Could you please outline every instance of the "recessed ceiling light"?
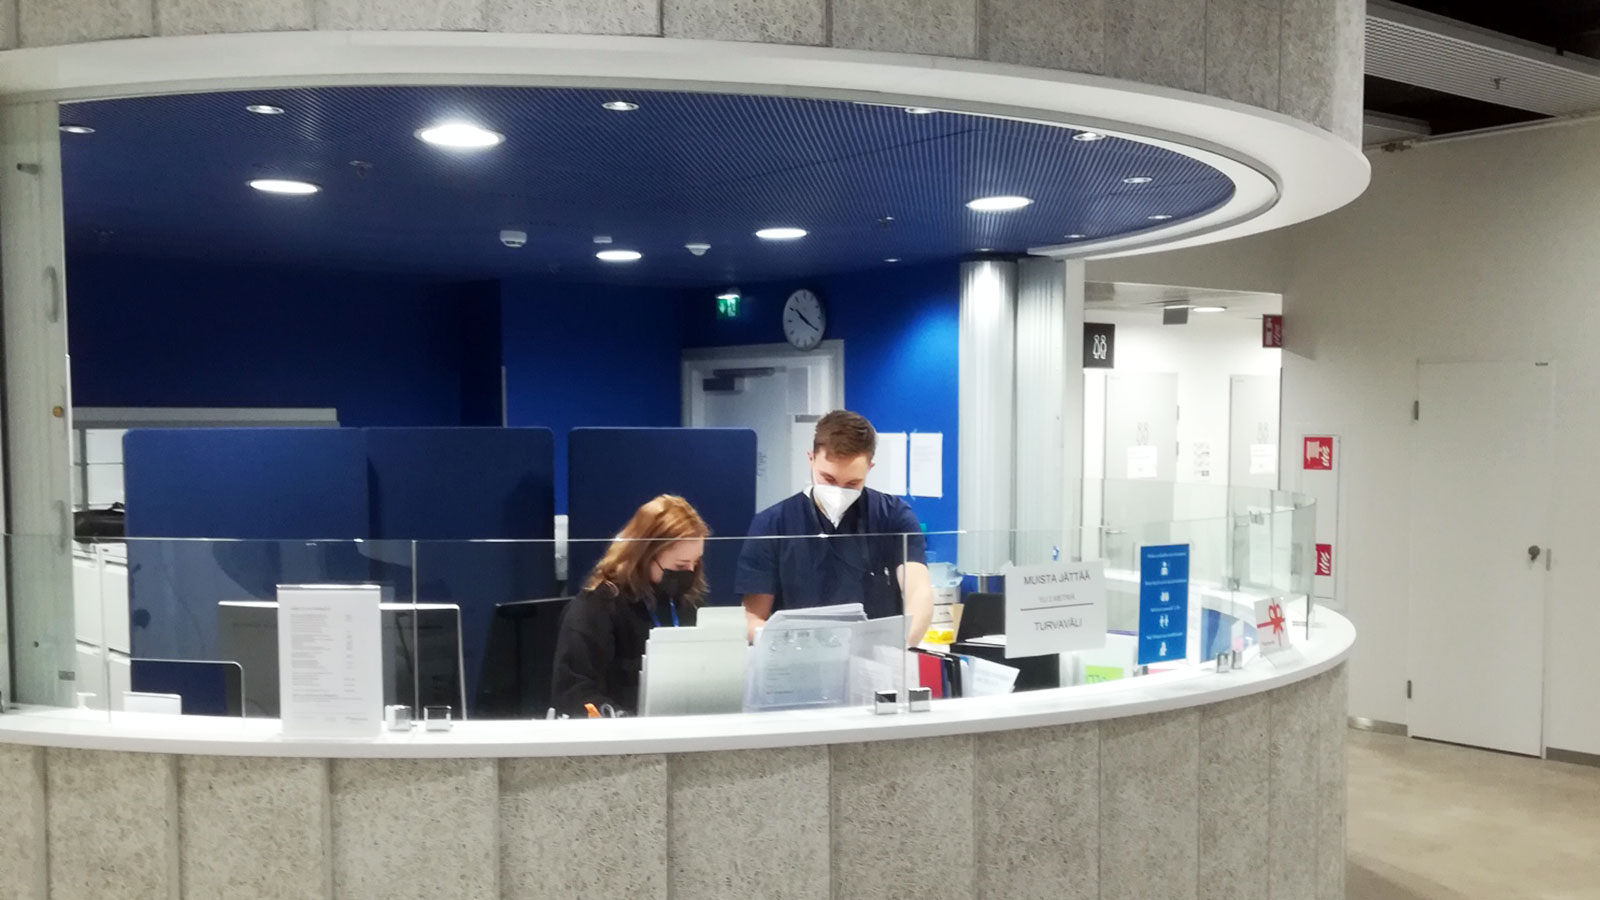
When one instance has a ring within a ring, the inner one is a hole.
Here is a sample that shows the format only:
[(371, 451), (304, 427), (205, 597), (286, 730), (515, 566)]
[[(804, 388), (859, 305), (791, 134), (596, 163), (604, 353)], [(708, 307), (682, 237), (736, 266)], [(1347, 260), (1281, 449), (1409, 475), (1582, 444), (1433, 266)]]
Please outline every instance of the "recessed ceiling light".
[(981, 247), (976, 250), (976, 252), (981, 253), (986, 253), (993, 252), (993, 248), (987, 247)]
[(1163, 221), (1172, 219), (1174, 216), (1167, 214), (1156, 214), (1148, 217), (1149, 220), (1154, 221)]
[(724, 290), (717, 295), (715, 299), (724, 300), (737, 301), (741, 299), (741, 293), (737, 287), (731, 287)]
[(285, 179), (256, 179), (249, 182), (249, 186), (261, 192), (284, 195), (308, 195), (317, 193), (321, 190), (319, 186), (305, 181)]
[(1123, 183), (1131, 185), (1147, 184), (1153, 181), (1153, 178), (1148, 176), (1131, 176), (1123, 179)]
[(888, 263), (892, 264), (901, 262), (900, 258), (886, 258), (883, 262)]
[(937, 110), (923, 107), (907, 107), (903, 110), (908, 114), (917, 115), (926, 115), (935, 113)]
[(265, 104), (250, 104), (245, 107), (247, 111), (255, 114), (266, 115), (280, 115), (285, 113), (284, 108), (278, 106)]
[(1073, 140), (1083, 142), (1092, 142), (1106, 139), (1107, 135), (1090, 131), (1084, 131), (1073, 135)]
[(685, 249), (689, 251), (693, 256), (699, 257), (705, 255), (711, 248), (710, 243), (700, 242), (691, 242), (684, 245)]
[(639, 251), (619, 249), (600, 250), (596, 255), (597, 259), (608, 262), (632, 262), (643, 258)]
[(1189, 309), (1194, 313), (1221, 313), (1227, 311), (1226, 307), (1216, 306), (1194, 306)]
[(633, 102), (620, 100), (604, 102), (602, 106), (605, 110), (623, 112), (634, 111), (639, 109), (639, 104)]
[(1066, 235), (1065, 234), (1065, 238), (1069, 240), (1076, 240), (1083, 239), (1088, 236), (1084, 234), (1075, 233)]
[(978, 198), (970, 201), (966, 204), (973, 211), (988, 212), (1008, 211), (1020, 209), (1029, 205), (1034, 201), (1027, 197), (1011, 195), (1002, 195)]
[(94, 133), (95, 129), (89, 126), (73, 124), (59, 125), (59, 130), (65, 133), (79, 135), (85, 135)]
[(754, 233), (757, 237), (766, 240), (792, 240), (805, 237), (808, 233), (805, 229), (794, 227), (772, 227), (760, 229)]
[(446, 122), (416, 131), (416, 135), (420, 140), (433, 145), (456, 149), (483, 149), (495, 146), (504, 141), (504, 135), (467, 122)]

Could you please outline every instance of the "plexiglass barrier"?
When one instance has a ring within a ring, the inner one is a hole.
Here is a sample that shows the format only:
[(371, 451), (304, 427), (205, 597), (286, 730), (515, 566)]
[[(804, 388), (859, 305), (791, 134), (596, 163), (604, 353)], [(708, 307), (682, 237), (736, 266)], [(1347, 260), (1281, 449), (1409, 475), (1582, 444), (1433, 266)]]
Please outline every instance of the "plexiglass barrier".
[[(662, 570), (683, 567), (661, 541), (261, 541), (136, 538), (71, 543), (71, 578), (52, 597), (61, 622), (12, 628), (14, 665), (42, 667), (22, 704), (73, 708), (75, 716), (182, 715), (228, 720), (287, 719), (311, 708), (337, 718), (340, 701), (416, 719), (503, 720), (738, 713), (803, 709), (873, 710), (881, 698), (905, 712), (916, 688), (927, 688), (933, 702), (981, 703), (996, 693), (1076, 687), (1169, 669), (1210, 665), (1220, 653), (1253, 648), (1260, 600), (1309, 601), (1313, 583), (1313, 509), (1305, 499), (1276, 491), (1227, 491), (1182, 502), (1221, 504), (1221, 515), (1139, 522), (1112, 517), (1110, 508), (1174, 502), (1107, 485), (1103, 525), (1052, 532), (1009, 531), (707, 539), (697, 576), (667, 592), (655, 586)], [(7, 555), (61, 553), (58, 537), (9, 536)], [(570, 578), (557, 581), (557, 557), (570, 560)], [(1181, 555), (1152, 556), (1164, 547), (1181, 547)], [(1156, 607), (1161, 590), (1178, 598)]]

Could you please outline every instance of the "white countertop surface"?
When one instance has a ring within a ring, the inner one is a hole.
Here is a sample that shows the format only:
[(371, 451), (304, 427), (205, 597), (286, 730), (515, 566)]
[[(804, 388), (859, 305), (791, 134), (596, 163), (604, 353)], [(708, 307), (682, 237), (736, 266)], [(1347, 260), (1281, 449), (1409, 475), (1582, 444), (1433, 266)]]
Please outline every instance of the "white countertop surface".
[(1207, 666), (1091, 685), (997, 696), (934, 701), (932, 712), (876, 715), (864, 708), (731, 715), (559, 721), (479, 720), (457, 723), (451, 732), (386, 733), (372, 738), (349, 740), (284, 738), (277, 720), (180, 716), (48, 708), (22, 708), (0, 715), (0, 743), (121, 751), (268, 757), (366, 758), (540, 757), (710, 751), (906, 739), (1061, 725), (1147, 714), (1216, 703), (1281, 687), (1325, 672), (1347, 658), (1356, 631), (1343, 616), (1323, 608), (1316, 609), (1309, 639), (1305, 635), (1303, 607), (1291, 610), (1296, 647), (1278, 659), (1255, 658), (1242, 669), (1219, 674)]

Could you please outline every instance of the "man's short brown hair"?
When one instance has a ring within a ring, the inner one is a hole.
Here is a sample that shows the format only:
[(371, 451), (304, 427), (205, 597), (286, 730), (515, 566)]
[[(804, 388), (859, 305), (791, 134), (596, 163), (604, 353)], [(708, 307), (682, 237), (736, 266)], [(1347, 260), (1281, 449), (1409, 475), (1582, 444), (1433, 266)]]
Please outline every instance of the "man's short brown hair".
[(813, 452), (821, 451), (834, 458), (851, 458), (862, 455), (872, 458), (875, 453), (876, 441), (876, 432), (869, 420), (857, 413), (844, 410), (837, 410), (824, 415), (816, 425)]

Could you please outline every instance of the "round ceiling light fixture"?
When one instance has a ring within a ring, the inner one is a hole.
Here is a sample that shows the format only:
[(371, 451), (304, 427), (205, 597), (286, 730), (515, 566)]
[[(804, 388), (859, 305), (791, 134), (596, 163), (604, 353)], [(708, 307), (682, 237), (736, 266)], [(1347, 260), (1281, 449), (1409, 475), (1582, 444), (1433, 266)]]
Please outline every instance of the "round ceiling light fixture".
[(621, 100), (614, 100), (603, 103), (602, 107), (608, 111), (621, 112), (629, 112), (639, 109), (639, 104), (634, 102)]
[(1122, 179), (1124, 184), (1137, 185), (1147, 184), (1152, 182), (1154, 178), (1147, 176), (1131, 176)]
[(1079, 233), (1065, 234), (1065, 238), (1069, 240), (1078, 240), (1083, 239), (1087, 237), (1087, 235)]
[(697, 257), (704, 256), (711, 248), (710, 243), (700, 242), (691, 242), (684, 245), (685, 249), (693, 255)]
[(432, 145), (453, 149), (486, 149), (504, 142), (504, 135), (471, 123), (458, 121), (450, 121), (418, 130), (415, 135), (421, 140)]
[(251, 104), (244, 107), (248, 112), (261, 115), (281, 115), (285, 113), (285, 109), (278, 106), (267, 104)]
[(596, 252), (596, 258), (602, 261), (615, 263), (639, 261), (643, 255), (638, 251), (622, 249), (608, 249)]
[(793, 240), (805, 237), (808, 233), (805, 229), (794, 227), (770, 227), (761, 229), (755, 232), (755, 236), (764, 240)]
[(898, 263), (902, 260), (899, 258), (887, 258), (883, 262), (891, 264)]
[(982, 212), (994, 212), (1011, 211), (1023, 208), (1029, 205), (1033, 202), (1031, 198), (1017, 195), (999, 195), (973, 199), (966, 204), (970, 210)]
[(1227, 311), (1227, 307), (1215, 306), (1194, 306), (1189, 308), (1192, 313), (1202, 314), (1215, 313), (1222, 313)]
[(937, 112), (934, 109), (922, 107), (905, 107), (904, 110), (907, 114), (918, 115), (928, 115)]
[(59, 126), (59, 130), (64, 133), (79, 135), (85, 135), (95, 133), (95, 129), (89, 126), (77, 124), (65, 124)]
[(1072, 140), (1082, 142), (1093, 142), (1106, 139), (1107, 135), (1101, 133), (1090, 131), (1083, 131), (1073, 135)]
[(304, 181), (288, 179), (278, 179), (266, 178), (249, 181), (249, 187), (261, 192), (280, 195), (303, 196), (318, 193), (321, 189), (318, 185)]
[(1169, 214), (1156, 214), (1148, 217), (1149, 220), (1154, 221), (1165, 221), (1173, 218), (1173, 216)]

